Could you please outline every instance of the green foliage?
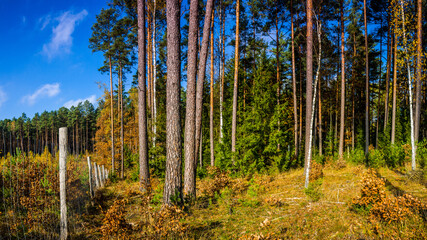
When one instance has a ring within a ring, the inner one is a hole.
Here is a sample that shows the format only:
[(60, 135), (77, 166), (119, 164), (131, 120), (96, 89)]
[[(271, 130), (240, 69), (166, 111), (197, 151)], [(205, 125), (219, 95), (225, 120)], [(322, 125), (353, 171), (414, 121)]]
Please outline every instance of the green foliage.
[(417, 156), (416, 154), (417, 162), (417, 166), (418, 166), (422, 169), (427, 170), (427, 140), (423, 140), (423, 141), (418, 143), (417, 148)]
[(323, 178), (320, 178), (315, 181), (310, 183), (308, 187), (304, 189), (304, 193), (309, 197), (311, 201), (316, 202), (320, 200), (320, 199), (323, 195), (321, 191), (321, 186), (323, 182)]

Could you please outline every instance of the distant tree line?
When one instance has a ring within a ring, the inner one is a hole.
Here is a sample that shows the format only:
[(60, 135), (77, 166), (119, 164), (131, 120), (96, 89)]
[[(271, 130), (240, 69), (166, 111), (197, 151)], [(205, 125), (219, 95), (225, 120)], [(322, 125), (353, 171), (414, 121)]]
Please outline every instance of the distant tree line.
[(54, 155), (58, 149), (58, 129), (61, 127), (69, 127), (69, 153), (77, 155), (87, 151), (92, 152), (94, 149), (94, 138), (97, 127), (96, 122), (98, 111), (88, 100), (83, 103), (80, 103), (76, 106), (70, 108), (62, 107), (58, 110), (49, 112), (45, 110), (42, 114), (36, 113), (33, 118), (30, 118), (24, 113), (18, 118), (0, 120), (0, 156), (3, 157), (9, 153), (13, 155), (20, 153), (29, 153), (40, 154), (44, 151), (48, 151)]

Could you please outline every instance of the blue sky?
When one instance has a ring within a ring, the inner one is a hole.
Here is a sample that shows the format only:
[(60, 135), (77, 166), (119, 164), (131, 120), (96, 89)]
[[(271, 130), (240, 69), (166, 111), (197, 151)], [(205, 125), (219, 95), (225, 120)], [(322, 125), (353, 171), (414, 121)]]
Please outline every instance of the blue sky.
[(103, 90), (99, 88), (97, 82), (104, 84), (109, 84), (108, 75), (99, 73), (98, 68), (102, 65), (103, 57), (101, 53), (92, 53), (88, 46), (88, 40), (91, 35), (91, 27), (95, 21), (95, 17), (102, 8), (108, 8), (105, 0), (62, 0), (58, 1), (38, 0), (2, 0), (0, 6), (0, 26), (2, 33), (0, 39), (0, 119), (19, 117), (22, 113), (26, 113), (28, 117), (33, 117), (36, 112), (56, 110), (63, 106), (69, 107), (80, 100), (87, 99), (94, 103), (103, 94)]

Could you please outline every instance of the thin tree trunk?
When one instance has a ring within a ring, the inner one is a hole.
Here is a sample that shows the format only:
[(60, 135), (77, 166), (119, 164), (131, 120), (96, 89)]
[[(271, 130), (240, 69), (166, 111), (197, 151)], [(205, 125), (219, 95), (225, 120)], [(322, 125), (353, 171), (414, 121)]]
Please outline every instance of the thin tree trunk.
[(119, 69), (120, 79), (119, 87), (120, 97), (120, 130), (121, 152), (121, 177), (123, 180), (124, 176), (124, 135), (123, 116), (123, 90), (122, 69), (121, 65)]
[(223, 111), (224, 91), (224, 71), (225, 63), (224, 65), (225, 59), (225, 48), (224, 44), (225, 38), (224, 40), (225, 30), (225, 20), (223, 14), (223, 1), (221, 0), (220, 7), (220, 27), (221, 25), (220, 34), (220, 53), (221, 57), (220, 68), (220, 141), (222, 144), (223, 134)]
[(114, 141), (114, 121), (113, 96), (113, 91), (112, 72), (112, 63), (111, 56), (109, 56), (109, 63), (110, 81), (110, 112), (111, 130), (111, 152), (112, 160), (111, 158), (112, 169), (111, 167), (112, 174), (114, 174), (115, 168), (115, 163), (114, 156), (115, 158), (114, 150), (115, 152)]
[(156, 145), (157, 124), (157, 115), (156, 88), (156, 82), (157, 72), (156, 65), (157, 67), (156, 60), (156, 0), (154, 0), (153, 22), (153, 35), (152, 39), (153, 57), (152, 55), (153, 61), (153, 117), (152, 115), (153, 123), (153, 147), (157, 146)]
[[(166, 167), (165, 182), (163, 200), (163, 204), (168, 205), (176, 204), (180, 205), (182, 202), (182, 176), (181, 136), (180, 113), (180, 80), (181, 76), (180, 45), (180, 0), (166, 0), (167, 32), (167, 67), (166, 104)], [(174, 198), (177, 202), (173, 202)]]
[(345, 109), (345, 66), (344, 45), (344, 16), (343, 12), (344, 4), (343, 0), (341, 0), (340, 8), (341, 22), (341, 97), (340, 118), (340, 128), (339, 149), (339, 157), (342, 158), (343, 156), (344, 145), (344, 141)]
[(294, 141), (295, 153), (295, 157), (298, 158), (299, 149), (298, 142), (298, 116), (297, 107), (296, 80), (295, 59), (294, 39), (294, 35), (293, 14), (293, 0), (291, 0), (291, 41), (292, 61), (292, 80), (293, 100), (294, 121)]
[(389, 115), (389, 91), (391, 66), (392, 50), (392, 43), (390, 23), (389, 18), (387, 22), (388, 23), (388, 27), (387, 42), (387, 59), (386, 68), (387, 66), (386, 75), (386, 81), (385, 100), (385, 106), (384, 125), (384, 132), (388, 131), (387, 130), (388, 121)]
[[(276, 2), (275, 24), (276, 36), (276, 77), (277, 85), (276, 94), (277, 102), (277, 106), (280, 106), (280, 90), (281, 86), (280, 75), (280, 69), (279, 65), (280, 60), (279, 49), (280, 51), (279, 35), (278, 16), (278, 2)], [(280, 119), (279, 117), (277, 121), (278, 126), (278, 130), (280, 133)], [(280, 143), (277, 144), (277, 149), (280, 150)], [(280, 111), (278, 109), (279, 113), (278, 115), (280, 115)]]
[(393, 145), (395, 142), (395, 135), (396, 115), (396, 108), (397, 100), (396, 102), (397, 86), (397, 43), (395, 34), (393, 34), (394, 50), (393, 48), (394, 53), (393, 62), (393, 90), (392, 117), (391, 136), (391, 144)]
[(353, 34), (353, 55), (352, 74), (352, 92), (351, 90), (352, 98), (352, 124), (351, 128), (352, 134), (352, 149), (354, 152), (355, 144), (355, 84), (356, 80), (355, 71), (355, 61), (357, 52), (356, 51), (356, 37), (354, 32)]
[(313, 27), (312, 14), (313, 8), (312, 4), (312, 0), (307, 0), (307, 4), (306, 8), (307, 14), (307, 44), (306, 75), (306, 110), (305, 143), (305, 188), (307, 188), (309, 183), (308, 179), (310, 167), (311, 153), (311, 138), (312, 120), (313, 111), (312, 110), (312, 104), (313, 98), (312, 91), (313, 85), (312, 87), (313, 73), (313, 57), (312, 53), (313, 43), (312, 29)]
[[(307, 159), (306, 163), (307, 167), (306, 166), (305, 183), (305, 188), (308, 188), (309, 182), (310, 163), (311, 161), (311, 151), (313, 132), (314, 115), (316, 103), (316, 95), (317, 85), (319, 78), (322, 51), (321, 46), (321, 24), (318, 19), (317, 22), (317, 26), (318, 38), (319, 46), (318, 59), (318, 63), (315, 80), (314, 87), (314, 92), (312, 96), (312, 101), (309, 106), (311, 107), (311, 119), (307, 120), (309, 121), (309, 133), (308, 148), (307, 155), (306, 159)], [(307, 5), (307, 11), (312, 8), (311, 3)], [(312, 25), (312, 23), (308, 25), (308, 26)], [(308, 0), (309, 3), (310, 0)], [(306, 65), (309, 66), (309, 64)]]
[(322, 151), (323, 146), (322, 125), (322, 110), (321, 93), (321, 80), (319, 77), (318, 82), (318, 89), (319, 99), (318, 112), (319, 130), (319, 155), (322, 156), (323, 154), (323, 149)]
[(238, 79), (239, 57), (239, 42), (240, 36), (239, 27), (240, 5), (240, 0), (237, 0), (236, 5), (236, 32), (235, 37), (236, 35), (235, 46), (235, 53), (234, 74), (234, 80), (233, 99), (232, 120), (232, 131), (231, 135), (232, 147), (232, 161), (233, 165), (235, 165), (236, 143), (236, 133), (237, 117), (238, 85)]
[(210, 64), (211, 62), (210, 71), (210, 146), (211, 162), (211, 166), (215, 166), (214, 147), (214, 138), (213, 133), (214, 135), (213, 114), (214, 114), (213, 107), (213, 101), (214, 97), (213, 93), (214, 73), (214, 11), (212, 11), (211, 29), (210, 46), (211, 53), (210, 58)]
[[(145, 29), (145, 0), (138, 0), (137, 4), (138, 8), (138, 74), (138, 108), (139, 150), (139, 159), (140, 171), (139, 180), (140, 184), (139, 188), (142, 190), (149, 191), (150, 187), (149, 167), (148, 162), (147, 124), (146, 107), (146, 62)], [(112, 168), (112, 174), (114, 171)]]
[(206, 65), (208, 52), (211, 21), (211, 15), (213, 11), (214, 4), (214, 0), (208, 0), (206, 7), (206, 11), (205, 15), (203, 32), (201, 48), (200, 53), (200, 58), (198, 67), (197, 78), (196, 102), (196, 145), (195, 152), (197, 153), (199, 146), (199, 142), (201, 130), (202, 119), (203, 97), (203, 90), (204, 82), (206, 71)]
[[(206, 7), (206, 11), (205, 15), (203, 33), (200, 55), (200, 59), (198, 67), (197, 77), (196, 102), (196, 120), (195, 143), (195, 149), (194, 151), (196, 155), (200, 148), (200, 136), (202, 124), (203, 93), (203, 88), (205, 76), (208, 51), (210, 30), (211, 22), (211, 18), (214, 4), (213, 0), (208, 0)], [(195, 154), (193, 161), (191, 165), (189, 165), (190, 169), (186, 172), (184, 182), (184, 187), (187, 191), (190, 196), (196, 197), (196, 161)]]
[(416, 98), (415, 113), (415, 134), (414, 138), (415, 142), (418, 142), (419, 136), (421, 108), (421, 85), (422, 77), (421, 72), (422, 64), (421, 60), (422, 52), (422, 0), (417, 0), (417, 56), (416, 75), (417, 73), (416, 80), (416, 93), (415, 100)]
[(193, 184), (195, 168), (195, 162), (196, 156), (195, 151), (196, 111), (196, 76), (197, 72), (198, 34), (198, 0), (191, 0), (190, 5), (189, 31), (188, 36), (188, 50), (187, 85), (186, 109), (185, 128), (185, 140), (184, 144), (185, 150), (185, 163), (184, 186), (184, 194), (186, 199), (195, 197), (195, 184)]
[[(412, 78), (410, 68), (409, 57), (407, 47), (407, 43), (405, 25), (405, 14), (404, 9), (403, 0), (400, 0), (401, 9), (402, 13), (403, 42), (405, 53), (408, 75), (408, 80), (409, 102), (410, 115), (411, 141), (411, 147), (412, 155), (411, 153), (412, 160), (411, 164), (412, 170), (416, 170), (416, 152), (414, 128), (414, 116), (413, 112), (412, 85)], [(418, 3), (418, 7), (422, 6)]]
[(366, 100), (365, 107), (365, 156), (368, 156), (369, 152), (369, 127), (370, 129), (369, 122), (369, 64), (369, 60), (368, 53), (369, 55), (368, 42), (367, 22), (366, 11), (366, 0), (364, 0), (364, 20), (365, 40), (365, 74), (366, 78), (365, 85), (366, 91), (365, 96)]

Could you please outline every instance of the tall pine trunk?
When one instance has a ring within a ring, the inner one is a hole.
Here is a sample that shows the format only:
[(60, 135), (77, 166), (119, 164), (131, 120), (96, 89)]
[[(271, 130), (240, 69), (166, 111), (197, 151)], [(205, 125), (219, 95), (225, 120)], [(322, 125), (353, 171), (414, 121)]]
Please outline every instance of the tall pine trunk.
[(416, 75), (417, 73), (416, 80), (416, 93), (415, 100), (416, 98), (415, 113), (415, 134), (414, 138), (415, 142), (418, 142), (419, 136), (421, 108), (421, 87), (422, 75), (421, 70), (422, 64), (421, 60), (422, 52), (422, 0), (417, 0), (417, 56)]
[(397, 101), (397, 54), (397, 43), (395, 34), (393, 34), (394, 50), (393, 48), (394, 53), (393, 62), (393, 90), (392, 117), (391, 136), (391, 144), (394, 144), (395, 142), (396, 119), (396, 111), (397, 105), (396, 107)]
[(153, 147), (157, 146), (156, 145), (157, 124), (157, 108), (156, 87), (156, 82), (157, 72), (156, 65), (157, 67), (156, 60), (156, 0), (154, 0), (153, 20), (153, 35), (152, 39), (153, 57), (152, 55), (153, 63), (153, 117), (152, 115), (153, 123)]
[(387, 43), (387, 51), (386, 76), (386, 80), (385, 99), (385, 106), (384, 125), (384, 132), (388, 131), (387, 130), (388, 121), (389, 115), (389, 94), (390, 76), (391, 68), (392, 48), (392, 44), (391, 31), (389, 17), (387, 22), (388, 26)]
[(181, 33), (180, 35), (180, 0), (166, 0), (167, 32), (167, 68), (166, 97), (166, 169), (164, 190), (163, 199), (163, 204), (167, 205), (182, 204), (182, 167), (181, 136), (180, 113), (180, 95), (181, 87), (180, 83), (181, 77), (180, 44)]
[(312, 14), (313, 8), (312, 4), (312, 0), (307, 0), (307, 5), (306, 9), (307, 13), (307, 38), (306, 73), (306, 113), (305, 136), (305, 179), (306, 177), (305, 184), (305, 188), (309, 187), (308, 186), (308, 179), (310, 167), (311, 140), (312, 116), (312, 92), (313, 68), (312, 70), (313, 64), (313, 56), (312, 52), (313, 44), (312, 28), (313, 28)]
[(369, 60), (368, 53), (369, 55), (368, 42), (367, 22), (366, 11), (366, 0), (364, 0), (364, 20), (365, 40), (365, 75), (366, 79), (365, 84), (365, 100), (366, 98), (365, 107), (365, 156), (368, 156), (369, 152), (369, 127), (370, 129), (369, 120), (369, 64)]
[(235, 164), (236, 144), (236, 133), (237, 117), (238, 85), (238, 79), (239, 57), (239, 42), (240, 36), (239, 27), (240, 5), (240, 0), (237, 0), (236, 5), (236, 28), (235, 37), (236, 35), (235, 44), (235, 53), (234, 74), (234, 82), (233, 95), (232, 116), (232, 130), (231, 135), (232, 147), (231, 145), (233, 157), (232, 155), (232, 161), (233, 165)]
[(213, 105), (214, 93), (213, 95), (214, 88), (213, 90), (214, 76), (214, 11), (212, 11), (211, 29), (210, 46), (211, 53), (210, 58), (210, 64), (211, 62), (210, 69), (210, 146), (211, 162), (211, 166), (214, 166), (215, 162), (214, 151), (214, 133), (213, 116), (214, 112)]
[(114, 116), (113, 91), (112, 72), (112, 60), (110, 55), (109, 58), (109, 62), (110, 82), (110, 111), (111, 131), (111, 158), (112, 156), (111, 162), (111, 166), (112, 166), (111, 170), (112, 174), (114, 174), (115, 168), (115, 157), (114, 134)]
[(341, 16), (340, 20), (341, 24), (341, 97), (340, 118), (340, 127), (339, 148), (339, 157), (342, 158), (343, 156), (344, 143), (345, 111), (345, 67), (344, 46), (344, 16), (343, 12), (344, 4), (343, 0), (341, 0), (340, 14)]
[(121, 144), (120, 148), (121, 158), (121, 169), (120, 176), (123, 180), (124, 176), (124, 138), (123, 113), (123, 89), (122, 68), (120, 65), (119, 70), (119, 83), (120, 111), (120, 140)]
[[(200, 58), (198, 66), (197, 74), (196, 99), (196, 116), (195, 149), (196, 154), (198, 150), (202, 151), (200, 142), (201, 136), (202, 119), (203, 97), (203, 90), (206, 68), (207, 57), (208, 53), (211, 18), (213, 10), (213, 0), (208, 0), (206, 7), (205, 19), (204, 20), (203, 34), (200, 53)], [(185, 189), (191, 189), (191, 192), (186, 192), (195, 198), (196, 194), (196, 179), (195, 175), (196, 169), (196, 159), (193, 159), (193, 164), (189, 166), (191, 167), (191, 171), (185, 172), (189, 174), (188, 176), (185, 176), (184, 185), (185, 183)]]
[(187, 57), (188, 61), (187, 74), (187, 87), (186, 106), (185, 129), (184, 150), (185, 148), (185, 164), (184, 187), (184, 194), (186, 199), (195, 197), (195, 185), (193, 182), (195, 175), (195, 163), (196, 155), (195, 151), (196, 111), (196, 76), (197, 72), (198, 36), (198, 0), (191, 0), (190, 5), (189, 31), (188, 36), (188, 50)]
[(416, 170), (416, 148), (415, 144), (414, 127), (414, 123), (413, 104), (412, 83), (412, 78), (410, 69), (409, 56), (407, 48), (407, 43), (405, 25), (405, 16), (404, 5), (403, 0), (400, 0), (402, 15), (403, 42), (405, 53), (405, 60), (407, 65), (408, 79), (409, 102), (410, 118), (410, 127), (411, 133), (410, 137), (411, 141), (411, 153), (412, 151), (411, 158), (412, 159), (411, 164), (412, 170)]
[(291, 41), (292, 61), (292, 81), (293, 101), (294, 121), (294, 140), (295, 156), (297, 159), (299, 151), (298, 140), (298, 116), (297, 107), (296, 80), (295, 59), (294, 35), (293, 12), (293, 0), (291, 0)]
[(146, 57), (145, 34), (146, 34), (145, 27), (145, 0), (138, 0), (137, 4), (138, 22), (138, 108), (139, 150), (139, 156), (140, 174), (139, 178), (141, 190), (149, 190), (150, 186), (148, 158), (147, 119), (146, 112)]
[(225, 20), (223, 10), (223, 0), (221, 0), (220, 7), (220, 40), (220, 59), (221, 57), (220, 64), (220, 115), (220, 141), (222, 144), (223, 134), (223, 111), (224, 91), (224, 75), (225, 69), (224, 71), (225, 63), (224, 65), (225, 59), (225, 29)]

